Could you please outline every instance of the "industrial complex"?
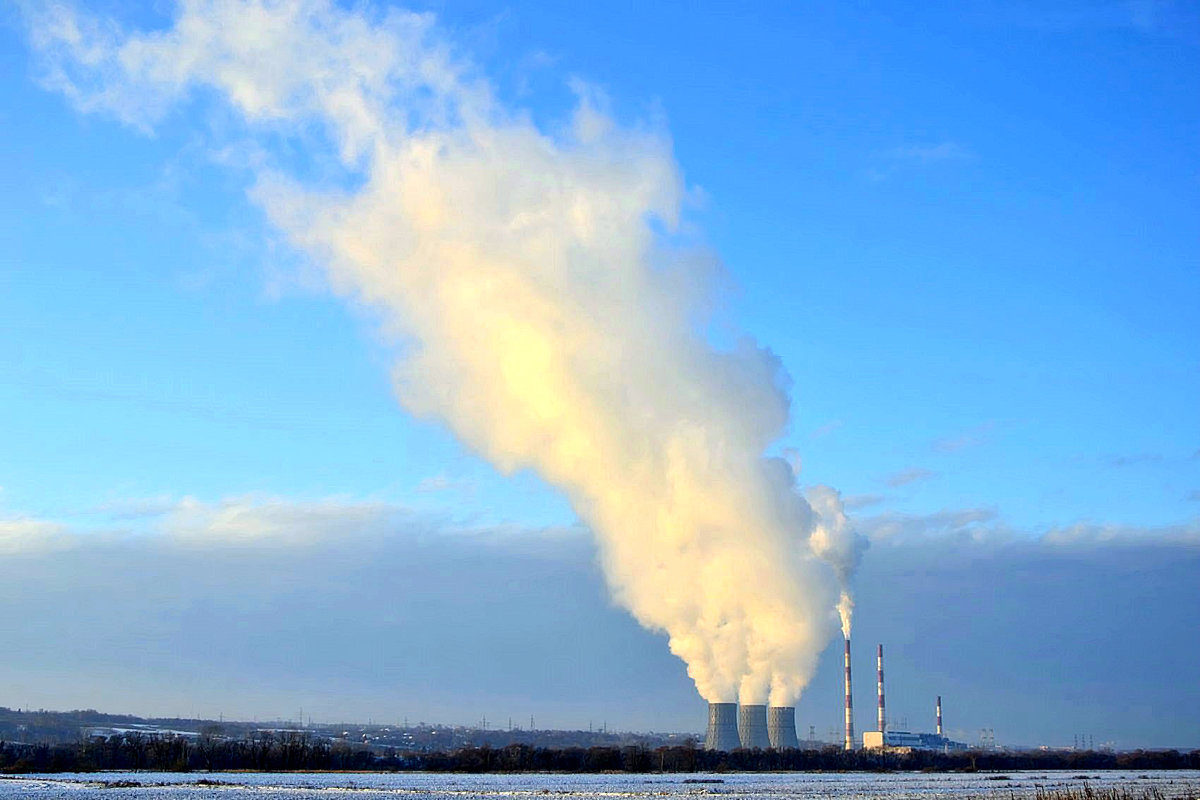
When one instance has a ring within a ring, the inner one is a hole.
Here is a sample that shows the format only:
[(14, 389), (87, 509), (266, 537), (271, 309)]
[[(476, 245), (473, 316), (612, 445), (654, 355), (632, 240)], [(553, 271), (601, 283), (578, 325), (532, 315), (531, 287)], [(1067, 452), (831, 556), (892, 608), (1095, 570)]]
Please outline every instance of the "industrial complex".
[[(760, 749), (787, 749), (800, 747), (796, 732), (795, 708), (790, 706), (740, 705), (734, 703), (710, 703), (705, 748), (709, 750)], [(862, 732), (861, 747), (868, 750), (928, 750), (948, 752), (968, 749), (966, 744), (950, 740), (943, 733), (941, 696), (936, 699), (936, 732), (929, 733), (889, 730), (886, 721), (884, 683), (883, 648), (881, 643), (877, 649), (877, 730)], [(853, 718), (851, 646), (848, 637), (845, 641), (845, 690), (844, 701), (845, 723), (844, 749), (856, 750)]]

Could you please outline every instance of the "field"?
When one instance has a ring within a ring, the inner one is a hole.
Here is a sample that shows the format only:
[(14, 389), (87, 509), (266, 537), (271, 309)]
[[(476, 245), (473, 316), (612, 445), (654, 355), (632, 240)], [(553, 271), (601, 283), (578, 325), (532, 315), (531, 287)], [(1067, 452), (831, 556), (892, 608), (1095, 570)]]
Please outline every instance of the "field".
[(1013, 772), (986, 774), (868, 773), (787, 773), (759, 774), (615, 775), (368, 773), (114, 773), (35, 775), (0, 778), (0, 798), (39, 798), (177, 800), (205, 797), (298, 800), (305, 798), (433, 798), (443, 800), (522, 800), (543, 796), (559, 800), (590, 800), (594, 798), (752, 800), (850, 798), (858, 800), (925, 800), (933, 798), (1026, 798), (1033, 800), (1200, 800), (1200, 771), (1121, 772)]

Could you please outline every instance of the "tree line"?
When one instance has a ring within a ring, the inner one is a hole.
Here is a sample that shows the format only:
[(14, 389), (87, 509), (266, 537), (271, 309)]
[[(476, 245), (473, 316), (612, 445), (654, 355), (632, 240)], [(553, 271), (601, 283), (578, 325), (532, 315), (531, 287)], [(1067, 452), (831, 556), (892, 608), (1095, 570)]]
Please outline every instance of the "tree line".
[(753, 771), (1010, 771), (1017, 770), (1200, 769), (1200, 751), (1024, 751), (908, 752), (848, 751), (832, 746), (819, 750), (739, 750), (715, 753), (688, 746), (637, 746), (543, 748), (517, 744), (501, 747), (474, 747), (445, 752), (409, 752), (392, 749), (380, 750), (338, 740), (312, 737), (300, 732), (260, 732), (250, 738), (232, 739), (207, 734), (196, 738), (128, 733), (70, 743), (24, 744), (0, 742), (0, 773), (87, 772), (104, 770), (191, 771), (367, 771), (631, 773)]

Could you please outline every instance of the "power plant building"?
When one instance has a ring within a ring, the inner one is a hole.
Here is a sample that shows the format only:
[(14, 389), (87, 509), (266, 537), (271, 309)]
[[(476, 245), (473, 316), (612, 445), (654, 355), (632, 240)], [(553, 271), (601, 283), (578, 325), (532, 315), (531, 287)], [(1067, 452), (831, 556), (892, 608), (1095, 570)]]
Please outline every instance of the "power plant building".
[[(943, 735), (941, 697), (937, 696), (936, 709), (936, 734), (888, 730), (886, 726), (884, 691), (883, 647), (881, 643), (877, 651), (878, 712), (877, 719), (879, 730), (864, 732), (862, 736), (862, 747), (867, 750), (890, 749), (912, 749), (944, 751), (957, 751), (969, 749), (966, 744), (950, 740)], [(847, 665), (847, 676), (850, 669)]]
[(874, 731), (867, 731), (862, 734), (863, 749), (901, 748), (925, 750), (948, 751), (959, 751), (969, 749), (966, 744), (953, 741), (941, 735), (930, 733), (921, 733), (889, 730), (884, 732)]

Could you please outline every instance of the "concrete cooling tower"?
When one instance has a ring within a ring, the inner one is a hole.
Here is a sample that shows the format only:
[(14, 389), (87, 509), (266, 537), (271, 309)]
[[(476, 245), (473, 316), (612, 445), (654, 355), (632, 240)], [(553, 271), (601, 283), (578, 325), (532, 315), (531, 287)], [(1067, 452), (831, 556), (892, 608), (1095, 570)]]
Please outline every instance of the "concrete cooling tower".
[(767, 732), (770, 746), (776, 750), (794, 748), (799, 748), (799, 743), (795, 723), (795, 707), (772, 706), (767, 709)]
[(740, 747), (738, 727), (738, 712), (736, 703), (710, 703), (708, 726), (705, 742), (705, 750), (730, 751)]
[(767, 727), (767, 707), (763, 705), (744, 705), (739, 708), (738, 719), (738, 731), (740, 742), (743, 748), (751, 749), (755, 748), (766, 749), (770, 747), (770, 742)]

